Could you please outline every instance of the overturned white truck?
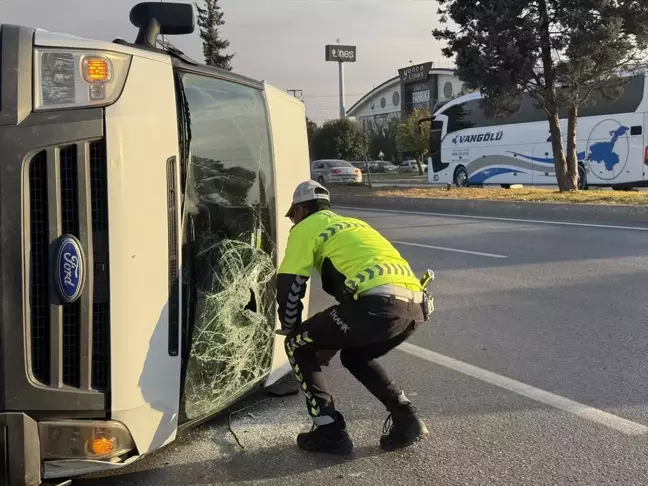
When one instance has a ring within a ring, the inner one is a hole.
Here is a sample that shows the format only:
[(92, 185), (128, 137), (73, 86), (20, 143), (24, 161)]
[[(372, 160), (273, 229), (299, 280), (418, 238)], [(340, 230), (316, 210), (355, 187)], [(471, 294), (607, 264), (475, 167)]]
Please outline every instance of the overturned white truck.
[(135, 43), (95, 41), (13, 25), (0, 25), (0, 224), (1, 311), (0, 336), (0, 483), (8, 486), (54, 484), (81, 474), (118, 468), (175, 440), (178, 429), (205, 420), (256, 388), (271, 385), (289, 371), (280, 336), (275, 335), (274, 273), (287, 241), (291, 223), (283, 217), (295, 185), (310, 177), (304, 104), (265, 83), (193, 62), (157, 36), (187, 34), (194, 31), (194, 16), (190, 4), (143, 3), (131, 10), (131, 22), (140, 29)]

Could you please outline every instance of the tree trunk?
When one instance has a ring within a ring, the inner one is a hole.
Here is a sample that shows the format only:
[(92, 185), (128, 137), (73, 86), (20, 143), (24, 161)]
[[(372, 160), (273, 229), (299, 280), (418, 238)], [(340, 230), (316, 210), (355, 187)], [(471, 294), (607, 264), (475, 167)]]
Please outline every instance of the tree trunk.
[(577, 104), (569, 108), (568, 118), (567, 151), (567, 167), (566, 190), (572, 191), (578, 189), (578, 166), (577, 143), (576, 136), (577, 132), (578, 114), (579, 110)]
[(542, 55), (542, 60), (545, 82), (543, 97), (545, 106), (548, 108), (550, 130), (552, 138), (552, 144), (557, 183), (561, 191), (568, 190), (567, 175), (567, 161), (565, 155), (560, 128), (560, 121), (556, 97), (555, 74), (555, 68), (552, 56), (552, 50), (550, 28), (550, 19), (546, 0), (539, 0), (538, 3), (540, 22), (540, 26), (539, 30)]
[(560, 119), (557, 113), (549, 117), (549, 124), (551, 136), (552, 146), (557, 183), (561, 192), (567, 190), (567, 162), (564, 149), (560, 127)]
[(417, 166), (418, 170), (418, 175), (421, 176), (423, 175), (422, 163), (421, 161), (423, 158), (423, 156), (419, 154), (416, 159)]
[(542, 60), (546, 86), (545, 87), (549, 94), (553, 99), (550, 100), (552, 105), (555, 105), (555, 71), (552, 56), (551, 44), (550, 23), (549, 15), (546, 0), (539, 0), (538, 4), (540, 20), (540, 40), (542, 55)]

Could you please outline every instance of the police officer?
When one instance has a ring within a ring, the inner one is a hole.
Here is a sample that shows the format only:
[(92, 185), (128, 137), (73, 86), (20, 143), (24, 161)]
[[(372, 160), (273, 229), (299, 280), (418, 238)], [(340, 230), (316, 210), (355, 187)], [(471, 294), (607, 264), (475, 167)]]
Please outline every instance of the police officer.
[[(341, 216), (331, 211), (329, 190), (311, 180), (300, 183), (295, 191), (292, 204), (287, 214), (294, 224), (290, 233), (285, 256), (279, 268), (277, 280), (277, 301), (282, 328), (286, 333), (285, 348), (295, 375), (306, 398), (307, 408), (313, 422), (312, 430), (297, 437), (298, 446), (307, 451), (346, 455), (352, 451), (353, 443), (346, 429), (344, 417), (336, 408), (326, 379), (321, 368), (323, 354), (340, 350), (341, 362), (389, 411), (380, 443), (383, 450), (393, 450), (407, 446), (427, 436), (428, 431), (412, 404), (376, 360), (405, 341), (424, 320), (422, 287), (408, 263), (384, 237), (364, 221)], [(321, 275), (323, 290), (334, 297), (339, 303), (302, 322), (303, 299), (313, 268)]]

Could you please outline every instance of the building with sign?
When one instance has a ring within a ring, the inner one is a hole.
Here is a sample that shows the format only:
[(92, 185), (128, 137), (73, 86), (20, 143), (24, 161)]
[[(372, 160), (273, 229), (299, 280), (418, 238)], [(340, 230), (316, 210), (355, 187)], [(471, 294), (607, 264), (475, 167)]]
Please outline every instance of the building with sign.
[(391, 119), (406, 117), (415, 108), (432, 110), (437, 103), (452, 99), (461, 94), (463, 89), (463, 84), (454, 73), (453, 69), (434, 68), (432, 62), (426, 63), (401, 69), (398, 76), (388, 80), (378, 86), (365, 95), (348, 110), (347, 115), (355, 118), (362, 127), (368, 130), (376, 130), (387, 125)]

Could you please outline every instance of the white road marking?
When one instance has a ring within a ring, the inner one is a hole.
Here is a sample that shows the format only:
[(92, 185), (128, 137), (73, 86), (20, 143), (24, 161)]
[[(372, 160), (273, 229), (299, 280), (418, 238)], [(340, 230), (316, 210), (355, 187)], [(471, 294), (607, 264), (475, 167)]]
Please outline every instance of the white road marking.
[(347, 210), (402, 214), (407, 214), (456, 218), (495, 221), (526, 223), (565, 226), (598, 228), (626, 230), (643, 231), (648, 231), (648, 227), (611, 225), (582, 223), (541, 220), (533, 220), (513, 218), (479, 216), (458, 214), (415, 211), (378, 209), (370, 208), (353, 207), (337, 206), (337, 208)]
[(391, 243), (408, 246), (418, 247), (423, 248), (446, 251), (474, 255), (502, 259), (508, 258), (508, 256), (496, 254), (473, 251), (436, 246), (431, 245), (414, 243), (399, 241), (391, 241)]
[(405, 342), (398, 349), (422, 359), (510, 391), (517, 394), (548, 405), (572, 414), (586, 420), (598, 423), (628, 435), (648, 435), (648, 427), (600, 410), (506, 377), (440, 354)]

